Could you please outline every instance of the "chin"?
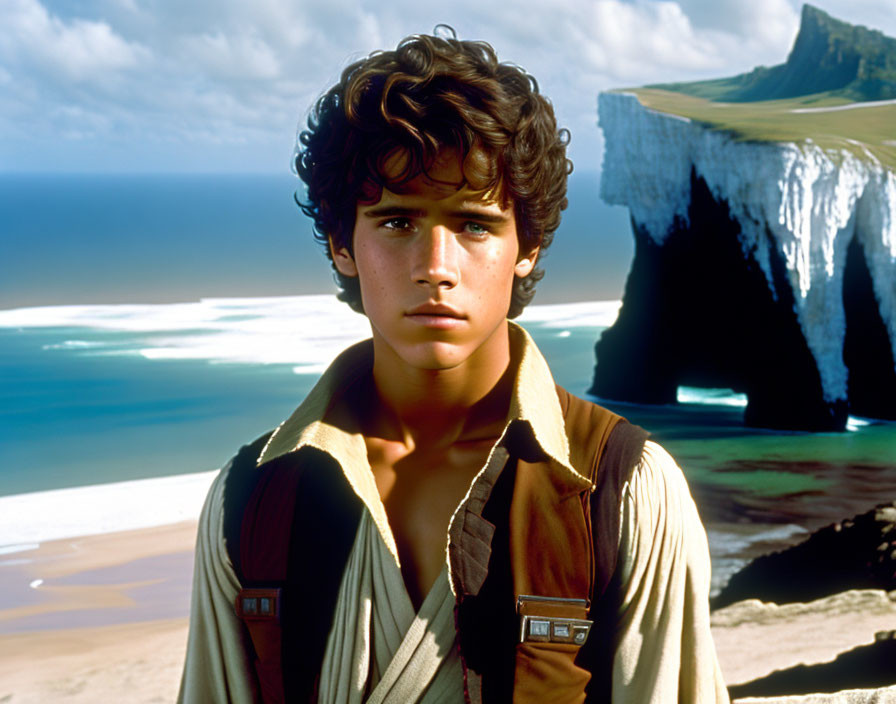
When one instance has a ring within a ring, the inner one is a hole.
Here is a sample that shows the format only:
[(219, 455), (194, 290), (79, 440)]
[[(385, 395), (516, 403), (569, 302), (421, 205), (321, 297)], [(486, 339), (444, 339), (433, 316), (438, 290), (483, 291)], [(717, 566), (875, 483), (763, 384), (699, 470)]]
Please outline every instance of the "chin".
[(455, 344), (443, 342), (429, 342), (417, 345), (400, 355), (406, 363), (415, 368), (435, 371), (454, 368), (463, 363), (469, 356), (463, 348)]

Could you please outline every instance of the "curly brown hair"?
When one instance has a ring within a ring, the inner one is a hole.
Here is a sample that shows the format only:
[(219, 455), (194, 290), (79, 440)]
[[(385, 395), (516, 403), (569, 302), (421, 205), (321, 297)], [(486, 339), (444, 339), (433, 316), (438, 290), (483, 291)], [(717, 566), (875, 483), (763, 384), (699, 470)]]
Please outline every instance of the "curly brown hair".
[[(570, 132), (558, 128), (550, 101), (540, 94), (535, 79), (518, 66), (499, 62), (493, 48), (485, 42), (458, 40), (452, 28), (440, 24), (433, 35), (413, 35), (402, 40), (394, 51), (379, 51), (346, 67), (339, 82), (318, 99), (299, 138), (295, 159), (296, 171), (307, 186), (307, 201), (295, 197), (303, 212), (314, 220), (315, 239), (324, 245), (332, 264), (329, 238), (337, 250), (345, 246), (351, 254), (357, 203), (377, 203), (384, 187), (394, 192), (421, 173), (427, 174), (442, 149), (456, 149), (462, 158), (465, 185), (476, 191), (498, 193), (504, 208), (513, 203), (521, 254), (540, 246), (540, 257), (551, 243), (566, 204), (567, 177), (573, 166), (565, 154)], [(516, 317), (531, 300), (544, 271), (537, 267), (526, 278), (516, 278), (508, 317)], [(363, 312), (358, 279), (335, 272), (341, 299), (358, 312)], [(398, 152), (403, 156), (401, 173), (387, 175), (386, 162)]]

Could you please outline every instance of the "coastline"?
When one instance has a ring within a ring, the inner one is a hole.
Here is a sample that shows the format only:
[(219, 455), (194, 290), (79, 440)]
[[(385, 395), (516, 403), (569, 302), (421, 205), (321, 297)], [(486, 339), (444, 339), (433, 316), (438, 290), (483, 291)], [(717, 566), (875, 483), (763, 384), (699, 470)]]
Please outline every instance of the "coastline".
[[(11, 388), (5, 402), (23, 422), (10, 433), (19, 443), (4, 447), (9, 473), (0, 511), (0, 702), (45, 701), (172, 701), (177, 689), (185, 644), (196, 519), (215, 471), (161, 477), (175, 467), (216, 467), (239, 443), (277, 424), (312, 385), (321, 362), (352, 341), (359, 318), (329, 296), (257, 300), (212, 300), (176, 306), (176, 320), (160, 307), (58, 307), (16, 312), (5, 331), (7, 367), (23, 378), (55, 379), (56, 396), (49, 399), (29, 386)], [(651, 430), (683, 467), (709, 533), (716, 587), (750, 558), (798, 542), (813, 529), (869, 508), (896, 487), (896, 470), (891, 461), (896, 424), (861, 424), (846, 434), (792, 434), (745, 428), (730, 390), (692, 390), (687, 403), (674, 407), (620, 405), (617, 411)], [(884, 612), (867, 619), (852, 606), (817, 605), (802, 614), (780, 609), (773, 618), (745, 602), (743, 617), (713, 620), (725, 680), (734, 685), (799, 662), (824, 662), (843, 650), (869, 642), (877, 630), (896, 629), (896, 621)], [(618, 309), (618, 301), (532, 307), (526, 324), (550, 362), (558, 383), (580, 394), (593, 366), (593, 342)], [(58, 419), (47, 418), (45, 408), (55, 403), (66, 410)], [(126, 383), (131, 395), (125, 405), (118, 390)], [(80, 481), (93, 485), (58, 488)]]
[[(51, 701), (84, 702), (107, 700), (147, 703), (175, 700), (186, 642), (196, 520), (190, 520), (161, 526), (48, 541), (38, 547), (4, 556), (0, 563), (0, 581), (9, 586), (0, 605), (0, 701), (14, 703)], [(880, 590), (855, 590), (807, 604), (775, 606), (748, 599), (712, 613), (713, 634), (727, 684), (742, 683), (800, 663), (811, 664), (832, 660), (838, 653), (873, 641), (875, 632), (896, 628), (896, 603)], [(790, 698), (785, 701), (811, 701), (803, 698)]]
[(79, 536), (93, 536), (169, 525), (197, 519), (209, 487), (219, 469), (209, 471), (115, 482), (0, 496), (0, 565), (9, 555), (32, 550), (49, 541), (72, 540)]
[(193, 553), (198, 522), (193, 520), (147, 528), (48, 541), (37, 547), (6, 555), (0, 561), (0, 580), (6, 587), (0, 595), (0, 636), (60, 629), (105, 627), (137, 622), (184, 618), (188, 616)]
[(0, 600), (0, 701), (18, 704), (63, 700), (67, 702), (119, 701), (124, 702), (169, 702), (175, 700), (186, 646), (193, 549), (197, 523), (192, 520), (159, 526), (48, 541), (38, 547), (3, 556), (0, 562), (0, 581), (6, 586)]

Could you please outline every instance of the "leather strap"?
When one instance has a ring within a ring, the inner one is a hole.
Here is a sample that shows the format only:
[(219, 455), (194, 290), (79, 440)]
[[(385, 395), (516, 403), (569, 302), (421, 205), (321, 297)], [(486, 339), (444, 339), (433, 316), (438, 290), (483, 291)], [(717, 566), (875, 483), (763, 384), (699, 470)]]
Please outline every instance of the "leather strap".
[[(583, 647), (572, 643), (518, 643), (515, 656), (510, 649), (500, 649), (509, 656), (506, 685), (502, 677), (482, 679), (490, 669), (465, 672), (467, 700), (478, 701), (483, 694), (505, 701), (512, 685), (514, 702), (575, 702), (603, 700), (610, 687), (610, 670), (603, 671), (595, 663), (612, 663), (612, 598), (605, 598), (616, 566), (621, 488), (639, 459), (646, 433), (606, 410), (557, 389), (570, 440), (571, 463), (582, 473), (589, 473), (596, 491), (566, 493), (548, 480), (549, 475), (536, 465), (551, 460), (523, 441), (512, 445), (523, 448), (495, 479), (497, 503), (484, 496), (480, 524), (489, 529), (478, 538), (483, 541), (483, 573), (470, 584), (485, 582), (469, 594), (460, 594), (461, 606), (473, 606), (469, 614), (458, 611), (458, 626), (465, 655), (472, 655), (479, 636), (484, 622), (507, 634), (496, 639), (509, 644), (518, 639), (519, 620), (498, 620), (507, 594), (579, 599), (591, 609), (574, 602), (550, 609), (552, 617), (594, 620), (595, 626)], [(228, 533), (228, 547), (242, 584), (247, 592), (242, 596), (264, 598), (257, 590), (278, 590), (277, 619), (248, 618), (244, 608), (242, 616), (252, 640), (260, 691), (265, 702), (313, 701), (342, 574), (363, 508), (332, 457), (309, 446), (256, 467), (252, 461), (242, 473), (233, 471), (233, 481), (255, 486), (243, 510), (224, 511), (243, 523)], [(508, 558), (506, 568), (496, 565), (495, 555)], [(528, 615), (539, 616), (539, 607), (527, 606)], [(491, 555), (492, 534), (500, 549)], [(472, 657), (486, 666), (487, 657)], [(505, 506), (494, 513), (491, 506)]]
[[(360, 518), (361, 502), (344, 480), (342, 473), (330, 455), (309, 447), (279, 457), (257, 468), (256, 484), (243, 512), (239, 543), (239, 576), (243, 587), (237, 598), (236, 611), (250, 634), (254, 651), (253, 663), (263, 703), (314, 701), (339, 584)], [(274, 612), (263, 614), (261, 598), (276, 599)], [(248, 614), (245, 599), (258, 599), (249, 608)]]
[[(521, 624), (520, 640), (516, 647), (513, 701), (530, 703), (550, 701), (560, 704), (579, 704), (585, 701), (585, 690), (591, 676), (589, 670), (576, 662), (582, 643), (573, 638), (576, 627), (585, 628), (594, 590), (595, 562), (590, 510), (590, 491), (586, 489), (568, 493), (551, 478), (555, 475), (522, 458), (517, 461), (516, 481), (510, 514), (512, 572)], [(564, 413), (573, 466), (595, 484), (600, 468), (599, 461), (613, 429), (622, 419), (607, 410), (576, 398), (558, 387), (558, 396)], [(554, 463), (552, 458), (542, 458), (541, 462)]]
[(644, 429), (622, 420), (614, 428), (599, 462), (596, 479), (596, 490), (590, 495), (589, 506), (595, 561), (594, 594), (587, 618), (594, 623), (592, 634), (577, 656), (577, 661), (590, 670), (592, 677), (586, 688), (586, 702), (610, 702), (612, 697), (612, 669), (615, 652), (615, 627), (618, 616), (619, 598), (619, 586), (615, 574), (618, 556), (621, 496), (622, 488), (630, 478), (640, 459), (648, 434)]

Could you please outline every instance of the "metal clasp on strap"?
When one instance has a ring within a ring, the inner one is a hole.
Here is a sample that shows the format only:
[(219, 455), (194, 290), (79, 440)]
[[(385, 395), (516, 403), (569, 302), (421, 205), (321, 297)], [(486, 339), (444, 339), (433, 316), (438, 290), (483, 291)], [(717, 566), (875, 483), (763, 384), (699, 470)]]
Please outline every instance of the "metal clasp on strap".
[(236, 612), (238, 617), (245, 620), (279, 620), (281, 599), (282, 598), (281, 589), (277, 588), (251, 588), (239, 590), (236, 601)]
[(517, 602), (517, 610), (520, 615), (520, 631), (519, 642), (566, 643), (581, 646), (586, 642), (593, 624), (591, 620), (564, 616), (563, 612), (578, 612), (586, 615), (588, 608), (588, 600), (566, 598), (519, 595)]

